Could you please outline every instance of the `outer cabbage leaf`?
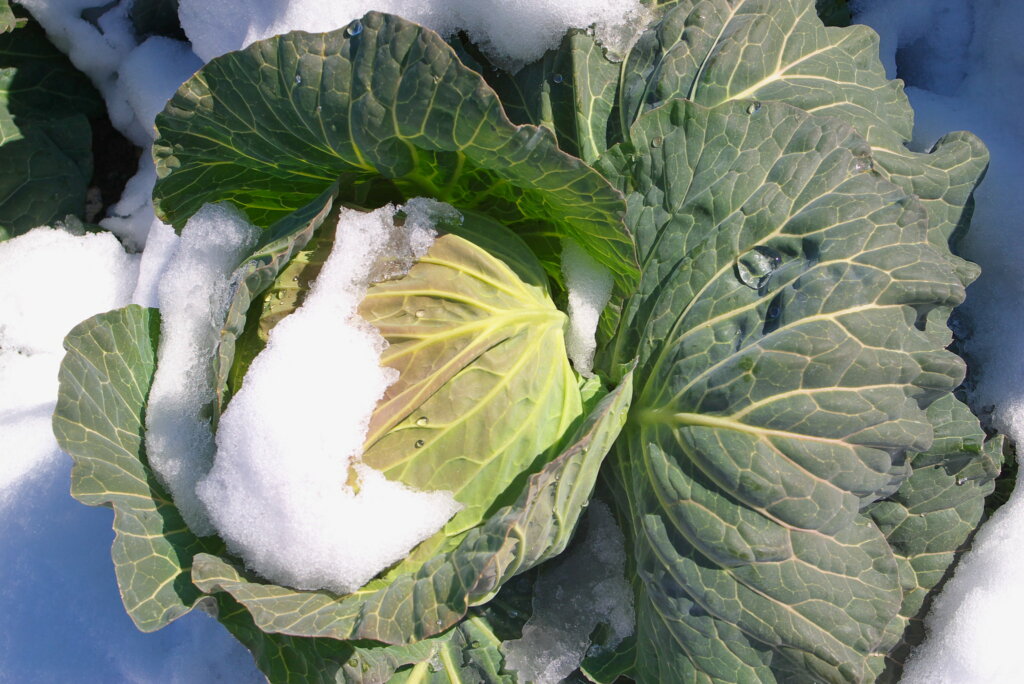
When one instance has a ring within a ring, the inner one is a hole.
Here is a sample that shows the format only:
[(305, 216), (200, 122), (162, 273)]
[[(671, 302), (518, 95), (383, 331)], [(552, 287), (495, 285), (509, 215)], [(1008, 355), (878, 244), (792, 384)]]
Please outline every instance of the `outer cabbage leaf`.
[(513, 75), (496, 67), (470, 43), (457, 44), (461, 58), (474, 66), (499, 96), (509, 118), (516, 124), (532, 124), (548, 128), (556, 134), (559, 148), (591, 165), (607, 149), (608, 127), (616, 99), (620, 67), (608, 59), (594, 37), (584, 32), (572, 30), (565, 36), (557, 49), (547, 51), (541, 59), (525, 66)]
[(103, 112), (100, 97), (85, 76), (74, 69), (66, 57), (50, 44), (38, 24), (31, 23), (6, 33), (0, 30), (0, 239), (22, 233), (36, 226), (50, 224), (70, 214), (81, 215), (84, 210), (86, 189), (92, 173), (91, 129), (88, 118)]
[(456, 548), (427, 561), (415, 572), (372, 582), (354, 594), (338, 596), (326, 591), (301, 591), (265, 584), (247, 574), (238, 564), (211, 554), (196, 555), (192, 579), (206, 592), (225, 591), (249, 610), (257, 626), (265, 632), (340, 639), (368, 639), (395, 644), (409, 643), (438, 634), (462, 620), (470, 606), (489, 600), (507, 579), (561, 553), (570, 540), (582, 509), (589, 500), (601, 463), (619, 433), (629, 407), (632, 392), (631, 375), (627, 374), (621, 384), (601, 401), (577, 429), (567, 448), (538, 472), (530, 476), (516, 501), (492, 513), (483, 524), (469, 531)]
[(217, 618), (252, 652), (260, 669), (273, 684), (295, 684), (344, 682), (348, 684), (379, 684), (383, 682), (435, 682), (439, 684), (514, 684), (514, 677), (502, 672), (503, 658), (499, 640), (486, 619), (476, 616), (467, 618), (446, 633), (410, 645), (386, 646), (363, 642), (345, 642), (324, 638), (307, 638), (265, 633), (258, 628), (245, 608), (225, 594), (218, 594), (215, 600)]
[[(224, 544), (216, 538), (197, 538), (187, 527), (169, 496), (147, 464), (144, 445), (144, 412), (156, 362), (159, 322), (158, 310), (131, 306), (93, 317), (71, 331), (64, 342), (68, 352), (60, 367), (60, 388), (54, 418), (54, 430), (59, 446), (73, 458), (72, 495), (86, 505), (111, 505), (115, 510), (114, 527), (116, 535), (112, 552), (118, 583), (128, 613), (141, 630), (157, 630), (189, 610), (201, 594), (189, 580), (192, 557), (197, 552), (223, 553)], [(223, 381), (249, 300), (270, 285), (289, 256), (306, 244), (332, 206), (333, 190), (329, 190), (310, 205), (278, 222), (267, 232), (252, 256), (239, 267), (236, 289), (211, 372), (220, 379), (217, 403), (211, 413), (217, 417), (224, 395)]]
[[(857, 153), (891, 182), (921, 199), (929, 215), (929, 237), (936, 245), (945, 244), (969, 222), (968, 198), (987, 165), (988, 156), (983, 144), (971, 133), (954, 133), (940, 140), (929, 154), (914, 153), (903, 147), (912, 135), (913, 114), (900, 81), (888, 81), (878, 56), (878, 35), (866, 26), (826, 28), (816, 14), (813, 0), (682, 0), (667, 11), (661, 21), (642, 36), (625, 62), (620, 90), (619, 124), (624, 131), (642, 112), (672, 98), (685, 98), (707, 106), (738, 100), (781, 101), (813, 113), (835, 116), (852, 125), (870, 143)], [(977, 276), (977, 267), (951, 256), (965, 285)]]
[(450, 47), (436, 33), (397, 17), (372, 12), (345, 29), (322, 34), (295, 32), (255, 43), (246, 49), (214, 59), (180, 88), (157, 120), (158, 137), (153, 148), (159, 176), (153, 196), (158, 213), (178, 228), (204, 203), (228, 199), (243, 209), (257, 225), (264, 225), (304, 205), (341, 177), (345, 199), (368, 207), (423, 194), (464, 209), (479, 210), (509, 226), (528, 239), (551, 275), (558, 276), (558, 255), (551, 240), (569, 236), (615, 273), (622, 292), (631, 290), (638, 276), (632, 239), (622, 225), (622, 197), (585, 164), (559, 150), (549, 130), (527, 126), (516, 127), (506, 119), (498, 99), (479, 75), (462, 65)]
[(199, 539), (189, 531), (175, 506), (146, 463), (143, 434), (145, 404), (155, 367), (159, 320), (157, 311), (133, 305), (88, 319), (74, 328), (65, 339), (66, 356), (59, 371), (60, 391), (53, 421), (54, 432), (61, 449), (73, 457), (71, 495), (90, 506), (107, 505), (113, 507), (115, 536), (112, 552), (116, 576), (126, 610), (139, 629), (152, 632), (189, 611), (202, 594), (188, 581), (192, 556), (198, 552), (221, 552), (224, 546), (218, 539)]
[(644, 681), (720, 679), (724, 681), (859, 681), (876, 675), (893, 638), (887, 630), (903, 599), (896, 560), (885, 537), (860, 508), (895, 491), (908, 473), (907, 455), (929, 449), (933, 431), (923, 408), (952, 390), (963, 378), (963, 363), (917, 325), (932, 309), (952, 307), (965, 295), (945, 256), (930, 242), (922, 204), (860, 163), (865, 142), (850, 126), (779, 103), (732, 102), (710, 109), (678, 99), (641, 117), (629, 132), (633, 144), (616, 147), (598, 165), (627, 192), (628, 220), (637, 236), (644, 272), (640, 289), (624, 310), (616, 348), (600, 360), (608, 371), (638, 352), (638, 383), (631, 420), (616, 448), (620, 498), (628, 503), (638, 583), (637, 678)]
[(893, 496), (870, 505), (865, 511), (885, 534), (898, 562), (904, 595), (899, 617), (888, 628), (900, 640), (898, 646), (887, 655), (887, 669), (881, 681), (897, 681), (905, 658), (924, 638), (923, 618), (930, 606), (931, 591), (941, 585), (951, 573), (952, 565), (983, 518), (985, 499), (994, 489), (994, 479), (998, 476), (1003, 458), (1003, 438), (998, 436), (985, 440), (978, 427), (978, 421), (966, 406), (953, 395), (948, 395), (929, 406), (928, 417), (935, 430), (935, 439), (930, 449), (913, 457), (914, 472)]

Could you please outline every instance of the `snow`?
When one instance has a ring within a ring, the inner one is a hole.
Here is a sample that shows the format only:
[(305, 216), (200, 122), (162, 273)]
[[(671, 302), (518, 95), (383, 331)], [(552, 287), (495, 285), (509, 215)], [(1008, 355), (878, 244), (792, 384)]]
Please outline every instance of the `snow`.
[(587, 514), (585, 536), (568, 551), (545, 567), (534, 586), (533, 613), (523, 628), (522, 638), (506, 643), (506, 668), (517, 672), (519, 680), (539, 684), (558, 684), (579, 666), (591, 645), (590, 636), (600, 623), (607, 625), (609, 636), (605, 643), (593, 648), (613, 648), (632, 633), (635, 621), (632, 603), (632, 591), (625, 577), (625, 555), (623, 535), (606, 504), (594, 499)]
[(156, 168), (150, 154), (145, 153), (140, 156), (138, 170), (134, 176), (128, 181), (119, 200), (108, 211), (109, 216), (99, 221), (100, 226), (116, 234), (128, 248), (140, 252), (145, 246), (151, 227), (156, 219), (152, 202), (152, 194), (156, 179)]
[(207, 407), (214, 400), (215, 390), (210, 369), (232, 294), (232, 272), (255, 246), (260, 231), (229, 206), (207, 204), (189, 219), (159, 281), (158, 292), (161, 326), (157, 365), (147, 405), (146, 426), (146, 447), (150, 465), (169, 490), (186, 523), (199, 536), (211, 535), (215, 530), (194, 491), (197, 481), (210, 470), (215, 449), (213, 432)]
[(125, 612), (117, 588), (110, 557), (112, 512), (87, 508), (68, 496), (71, 460), (60, 452), (50, 428), (65, 333), (89, 316), (127, 304), (135, 284), (139, 257), (126, 254), (112, 234), (75, 235), (43, 227), (0, 244), (0, 388), (0, 442), (3, 446), (0, 468), (0, 603), (0, 682), (82, 681), (153, 682), (262, 682), (249, 653), (218, 624), (203, 614), (190, 615), (152, 636), (137, 631)]
[(575, 0), (571, 2), (553, 2), (549, 0), (378, 0), (293, 0), (284, 4), (278, 0), (237, 0), (213, 3), (206, 0), (180, 0), (179, 17), (196, 53), (206, 61), (230, 51), (240, 49), (258, 40), (297, 29), (312, 32), (323, 32), (343, 27), (372, 10), (395, 14), (424, 25), (446, 36), (463, 29), (497, 63), (513, 70), (542, 56), (546, 50), (557, 46), (567, 29), (594, 26), (596, 37), (613, 52), (622, 53), (637, 34), (634, 29), (648, 15), (639, 0)]
[[(992, 425), (1020, 444), (1024, 442), (1024, 354), (1019, 353), (1024, 334), (1024, 244), (1019, 237), (1024, 229), (1024, 193), (1020, 192), (1024, 171), (1024, 90), (1020, 87), (1024, 64), (1024, 51), (1018, 34), (1024, 23), (1024, 4), (1011, 0), (934, 0), (928, 3), (893, 0), (862, 0), (855, 5), (856, 20), (870, 25), (881, 33), (883, 55), (891, 76), (903, 77), (916, 115), (913, 149), (925, 150), (949, 130), (970, 130), (983, 138), (991, 153), (991, 168), (976, 194), (977, 205), (971, 229), (961, 249), (964, 256), (982, 265), (982, 277), (968, 289), (968, 298), (960, 313), (970, 335), (965, 344), (975, 383), (969, 400), (976, 411), (991, 416)], [(1018, 579), (1024, 545), (1024, 491), (1019, 490), (980, 531), (974, 543), (925, 620), (929, 638), (913, 655), (903, 679), (904, 683), (961, 684), (1019, 681), (1015, 616), (1024, 613), (1024, 592)]]
[(567, 240), (563, 243), (562, 270), (568, 292), (568, 312), (570, 323), (566, 338), (567, 352), (577, 372), (587, 377), (591, 374), (596, 346), (595, 335), (601, 314), (610, 299), (613, 285), (613, 274), (588, 254), (575, 241)]
[(220, 624), (200, 611), (194, 611), (152, 635), (140, 632), (126, 614), (119, 595), (110, 556), (113, 513), (107, 509), (86, 507), (68, 496), (71, 462), (64, 455), (23, 483), (6, 504), (0, 504), (0, 537), (4, 542), (0, 555), (0, 660), (0, 683), (13, 684), (52, 682), (88, 683), (111, 682), (135, 684), (253, 684), (266, 681), (256, 668), (251, 655)]
[(52, 435), (50, 420), (57, 396), (57, 374), (63, 354), (63, 337), (77, 323), (97, 313), (122, 306), (128, 302), (138, 269), (138, 256), (127, 255), (116, 239), (110, 234), (90, 234), (75, 236), (63, 230), (41, 227), (0, 244), (0, 327), (0, 441), (4, 452), (0, 462), (0, 512), (4, 507), (4, 501), (16, 491), (21, 481), (49, 468), (60, 458), (60, 452)]
[[(368, 214), (344, 209), (339, 217), (333, 249), (303, 305), (273, 328), (267, 346), (254, 361), (219, 423), (214, 467), (198, 490), (222, 539), (246, 562), (247, 567), (274, 582), (302, 589), (330, 589), (339, 593), (352, 592), (439, 529), (461, 507), (448, 492), (417, 492), (360, 463), (359, 459), (372, 411), (388, 386), (398, 378), (396, 370), (380, 367), (380, 354), (387, 342), (355, 312), (370, 282), (405, 273), (435, 240), (432, 215), (453, 213), (449, 206), (423, 199), (407, 202), (405, 226), (394, 226), (392, 204)], [(351, 475), (358, 481), (358, 489), (348, 485)]]

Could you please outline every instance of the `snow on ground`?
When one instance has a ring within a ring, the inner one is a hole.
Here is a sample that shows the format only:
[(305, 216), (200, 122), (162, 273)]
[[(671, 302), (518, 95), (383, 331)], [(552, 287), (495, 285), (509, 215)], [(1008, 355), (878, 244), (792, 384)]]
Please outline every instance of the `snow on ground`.
[(202, 614), (191, 615), (156, 635), (144, 635), (134, 627), (121, 605), (110, 557), (112, 513), (107, 509), (88, 509), (69, 496), (71, 460), (60, 452), (50, 428), (64, 335), (75, 324), (95, 314), (128, 304), (135, 286), (140, 257), (127, 254), (111, 234), (72, 235), (60, 230), (41, 228), (0, 244), (0, 383), (0, 540), (0, 682), (18, 684), (41, 682), (247, 682), (260, 680), (248, 652), (214, 621)]
[(75, 236), (65, 231), (43, 227), (0, 244), (0, 327), (0, 442), (3, 446), (3, 456), (0, 460), (0, 515), (6, 506), (5, 499), (18, 489), (20, 482), (37, 471), (48, 471), (61, 457), (50, 427), (57, 391), (57, 373), (63, 354), (63, 337), (71, 327), (94, 314), (127, 304), (135, 283), (139, 258), (127, 254), (111, 234)]
[(69, 497), (70, 459), (62, 455), (46, 470), (25, 481), (0, 510), (0, 606), (0, 684), (208, 684), (253, 684), (264, 681), (247, 650), (213, 619), (197, 610), (155, 633), (145, 634), (136, 629), (121, 605), (110, 556), (112, 513), (109, 509), (86, 507)]
[[(971, 334), (966, 347), (977, 384), (970, 399), (976, 411), (991, 411), (993, 424), (1020, 444), (1024, 444), (1024, 354), (1019, 350), (1024, 337), (1024, 166), (1024, 49), (1018, 33), (1024, 24), (1024, 5), (1017, 0), (935, 0), (909, 3), (902, 0), (861, 0), (855, 4), (856, 20), (880, 31), (883, 57), (891, 76), (903, 78), (916, 115), (914, 149), (926, 149), (948, 130), (970, 130), (983, 138), (991, 153), (991, 168), (976, 195), (977, 207), (970, 233), (963, 245), (963, 255), (982, 265), (982, 277), (968, 289), (968, 300), (961, 310)], [(1018, 579), (1024, 556), (1024, 491), (1019, 491), (979, 533), (974, 549), (964, 560), (927, 619), (930, 639), (915, 653), (904, 678), (905, 683), (962, 684), (1020, 681), (1016, 660), (1019, 638), (1013, 617), (1024, 613), (1024, 592)]]
[[(393, 369), (380, 367), (380, 355), (388, 343), (355, 312), (371, 281), (405, 274), (435, 241), (434, 217), (458, 215), (451, 207), (421, 197), (402, 206), (407, 216), (404, 226), (395, 226), (393, 204), (369, 213), (347, 210), (340, 212), (333, 249), (301, 307), (272, 328), (267, 346), (249, 366), (242, 388), (236, 393), (219, 421), (215, 465), (197, 489), (219, 534), (248, 567), (274, 582), (302, 589), (330, 589), (342, 594), (354, 591), (443, 526), (460, 507), (449, 492), (419, 492), (385, 478), (382, 473), (361, 464), (362, 447), (374, 407), (399, 374)], [(348, 484), (353, 473), (359, 481), (358, 491)]]

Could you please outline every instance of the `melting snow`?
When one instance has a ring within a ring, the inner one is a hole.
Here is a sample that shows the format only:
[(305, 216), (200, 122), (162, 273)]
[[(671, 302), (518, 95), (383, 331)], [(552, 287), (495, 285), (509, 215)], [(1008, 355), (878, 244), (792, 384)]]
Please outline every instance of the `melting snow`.
[(601, 314), (610, 299), (613, 285), (613, 274), (588, 254), (573, 241), (565, 240), (562, 254), (562, 270), (568, 292), (568, 311), (570, 325), (566, 338), (567, 351), (577, 372), (585, 376), (591, 374), (596, 345), (595, 335)]
[(595, 499), (589, 507), (585, 537), (573, 548), (550, 563), (534, 585), (533, 614), (524, 627), (522, 638), (506, 644), (506, 667), (517, 672), (519, 680), (539, 684), (556, 684), (572, 673), (582, 661), (590, 645), (590, 636), (599, 623), (607, 624), (609, 636), (603, 648), (613, 648), (633, 632), (634, 618), (631, 589), (624, 576), (625, 556), (623, 536), (606, 504)]

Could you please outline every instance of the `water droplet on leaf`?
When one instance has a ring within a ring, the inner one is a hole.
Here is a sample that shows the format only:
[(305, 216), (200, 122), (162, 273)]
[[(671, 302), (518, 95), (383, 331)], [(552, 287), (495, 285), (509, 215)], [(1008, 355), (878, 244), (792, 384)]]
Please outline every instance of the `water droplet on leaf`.
[(316, 112), (319, 113), (323, 112), (322, 111), (322, 106), (320, 105), (319, 104), (316, 108)]
[(854, 173), (861, 173), (873, 170), (873, 161), (871, 157), (872, 150), (869, 144), (865, 142), (855, 144), (851, 147), (851, 151), (853, 158), (852, 169)]
[(782, 260), (781, 254), (772, 248), (764, 246), (757, 246), (738, 258), (735, 265), (735, 270), (738, 280), (751, 289), (760, 290), (767, 286), (773, 273), (778, 269)]
[(414, 445), (416, 449), (421, 448), (425, 445), (425, 441), (421, 439), (418, 439)]
[(363, 26), (359, 20), (356, 20), (349, 25), (346, 30), (346, 36), (352, 37), (360, 35), (363, 31)]
[(416, 422), (417, 426), (426, 426), (429, 422), (427, 417), (425, 416), (421, 416), (423, 417), (418, 418)]
[(754, 102), (747, 106), (747, 113), (752, 115), (760, 111), (762, 107), (761, 102)]
[(298, 85), (302, 83), (302, 79), (301, 75), (297, 74), (295, 76), (295, 83)]
[(958, 486), (962, 486), (967, 482), (967, 478), (960, 477), (956, 479), (955, 484)]
[(556, 73), (552, 75), (551, 79), (553, 83), (557, 84), (561, 84), (564, 80), (562, 75), (558, 73)]
[(417, 310), (414, 314), (416, 318), (423, 318), (425, 315), (425, 311), (423, 310)]
[(663, 138), (659, 136), (652, 139), (651, 144), (652, 148), (660, 148), (663, 143)]

